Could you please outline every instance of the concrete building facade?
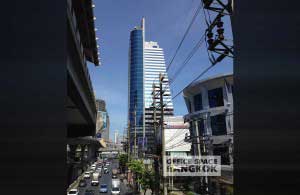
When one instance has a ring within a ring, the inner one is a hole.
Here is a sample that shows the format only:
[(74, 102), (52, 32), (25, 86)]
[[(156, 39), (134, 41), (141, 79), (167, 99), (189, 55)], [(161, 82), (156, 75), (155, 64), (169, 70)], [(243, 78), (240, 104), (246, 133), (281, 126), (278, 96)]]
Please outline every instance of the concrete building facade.
[(233, 78), (232, 74), (227, 74), (223, 75), (219, 75), (208, 78), (204, 80), (201, 80), (190, 86), (184, 89), (183, 93), (185, 101), (189, 114), (184, 116), (185, 120), (190, 123), (190, 129), (191, 139), (195, 143), (201, 143), (192, 145), (192, 151), (193, 155), (216, 155), (221, 156), (221, 162), (222, 166), (221, 177), (210, 178), (209, 181), (210, 190), (212, 190), (214, 194), (225, 194), (222, 192), (227, 192), (232, 190), (233, 180), (233, 134), (234, 130), (233, 123)]

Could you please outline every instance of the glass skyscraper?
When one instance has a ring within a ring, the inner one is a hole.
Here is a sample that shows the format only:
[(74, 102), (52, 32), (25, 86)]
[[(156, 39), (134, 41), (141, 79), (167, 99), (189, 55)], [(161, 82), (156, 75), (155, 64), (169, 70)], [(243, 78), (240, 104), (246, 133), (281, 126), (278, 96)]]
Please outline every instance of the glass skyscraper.
[[(134, 126), (136, 126), (137, 144), (139, 152), (153, 149), (154, 140), (153, 119), (153, 112), (151, 108), (152, 100), (152, 85), (154, 84), (159, 85), (159, 73), (163, 74), (165, 77), (165, 81), (169, 81), (166, 71), (163, 49), (159, 47), (158, 42), (145, 42), (145, 20), (143, 17), (141, 27), (136, 27), (131, 31), (130, 36), (129, 59), (129, 93), (128, 102), (129, 106), (128, 111), (128, 118), (130, 126), (131, 147), (134, 143)], [(173, 115), (173, 106), (168, 82), (167, 82), (162, 85), (168, 96), (164, 97), (164, 103), (169, 102), (168, 103), (165, 109), (165, 115)]]

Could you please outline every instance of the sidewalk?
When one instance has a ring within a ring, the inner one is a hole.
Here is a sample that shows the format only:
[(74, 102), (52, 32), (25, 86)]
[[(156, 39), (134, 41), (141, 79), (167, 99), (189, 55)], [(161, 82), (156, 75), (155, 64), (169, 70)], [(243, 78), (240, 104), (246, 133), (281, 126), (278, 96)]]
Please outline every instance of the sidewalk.
[[(74, 188), (77, 189), (79, 184), (79, 182), (82, 178), (83, 179), (85, 171), (83, 171), (81, 175), (76, 178), (78, 179), (74, 180), (74, 182), (72, 184), (71, 183), (67, 189), (67, 193), (68, 192), (72, 189)], [(90, 168), (90, 166), (88, 166), (86, 170), (89, 170)]]
[(134, 191), (129, 184), (127, 180), (128, 179), (123, 179), (123, 183), (122, 181), (121, 184), (123, 187), (124, 191), (126, 191), (126, 194), (131, 195), (137, 194), (135, 193), (134, 192)]
[[(149, 190), (147, 190), (145, 195), (151, 195), (151, 193), (152, 191), (148, 189)], [(140, 195), (144, 195), (144, 191), (142, 191), (141, 190)]]
[(68, 193), (71, 189), (76, 188), (77, 190), (79, 182), (83, 177), (84, 175), (84, 171), (72, 184), (71, 183), (67, 190)]

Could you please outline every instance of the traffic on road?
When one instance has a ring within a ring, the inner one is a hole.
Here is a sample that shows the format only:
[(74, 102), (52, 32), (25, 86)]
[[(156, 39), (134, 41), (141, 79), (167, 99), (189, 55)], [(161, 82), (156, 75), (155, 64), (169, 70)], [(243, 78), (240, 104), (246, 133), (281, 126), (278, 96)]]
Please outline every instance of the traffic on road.
[(104, 159), (103, 161), (92, 164), (90, 168), (84, 173), (83, 178), (79, 182), (77, 186), (76, 186), (68, 192), (68, 195), (100, 195), (104, 194), (117, 195), (128, 195), (133, 194), (127, 186), (120, 180), (118, 168), (119, 168), (119, 163), (117, 159)]

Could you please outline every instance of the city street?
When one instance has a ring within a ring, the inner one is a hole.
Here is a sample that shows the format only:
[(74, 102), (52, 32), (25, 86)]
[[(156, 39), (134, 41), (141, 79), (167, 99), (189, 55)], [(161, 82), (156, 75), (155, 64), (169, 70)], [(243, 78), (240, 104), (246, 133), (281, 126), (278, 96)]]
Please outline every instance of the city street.
[[(110, 160), (111, 164), (109, 167), (109, 173), (105, 175), (102, 169), (102, 175), (100, 179), (99, 177), (99, 185), (97, 186), (91, 186), (91, 179), (86, 179), (87, 183), (87, 186), (85, 187), (78, 187), (79, 191), (79, 195), (84, 195), (86, 190), (89, 189), (93, 190), (94, 191), (94, 195), (111, 194), (112, 176), (112, 169), (114, 168), (118, 168), (118, 166), (119, 164), (117, 159), (112, 159), (114, 160)], [(123, 183), (125, 182), (121, 182), (120, 187), (121, 195), (131, 195), (133, 194), (129, 188)], [(108, 188), (108, 193), (100, 193), (99, 191), (101, 183), (102, 184), (107, 184)]]

